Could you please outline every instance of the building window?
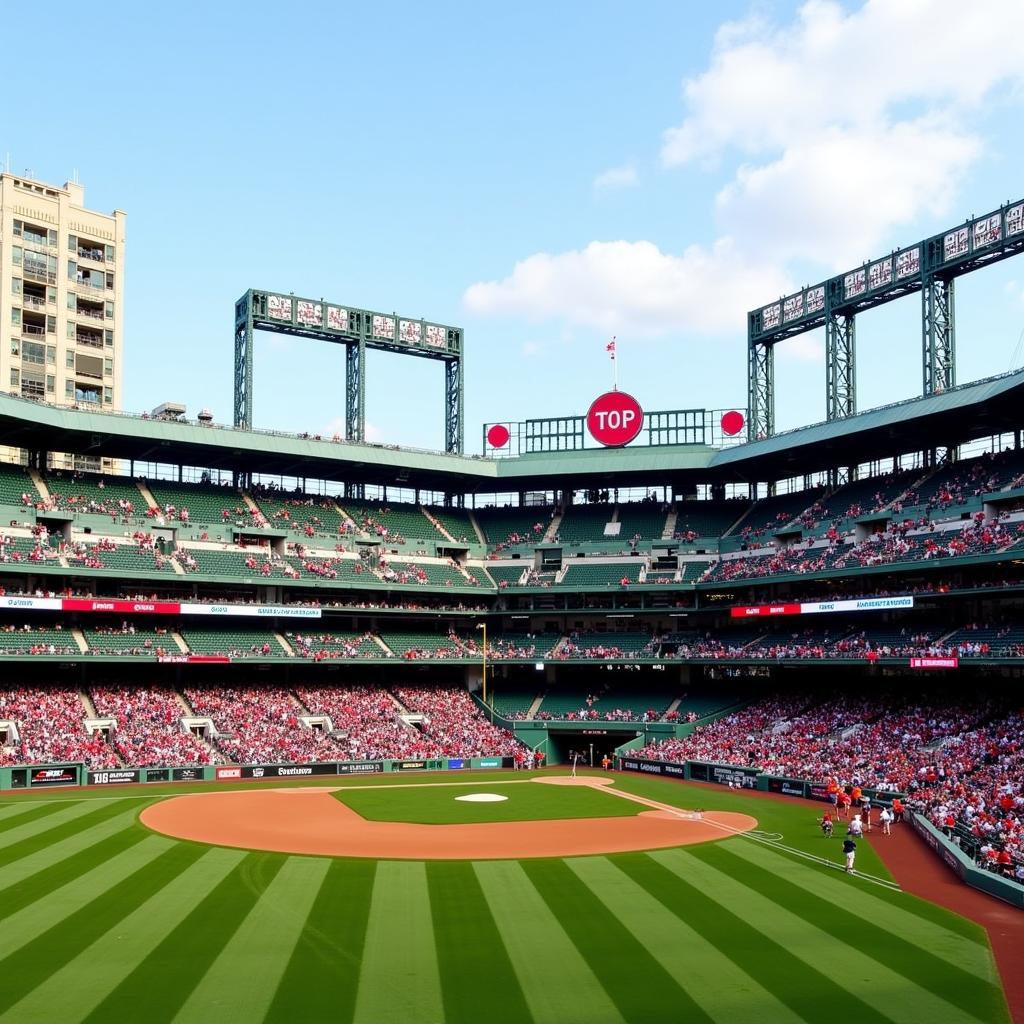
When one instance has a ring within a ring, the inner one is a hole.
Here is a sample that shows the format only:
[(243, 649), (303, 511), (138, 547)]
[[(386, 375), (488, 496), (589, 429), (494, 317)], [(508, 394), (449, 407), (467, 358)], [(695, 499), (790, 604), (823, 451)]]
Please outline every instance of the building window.
[(43, 375), (34, 373), (22, 372), (21, 393), (23, 397), (32, 398), (42, 398), (44, 394), (44, 379)]
[(113, 359), (108, 358), (104, 360), (104, 376), (112, 376), (113, 372)]
[(46, 334), (56, 334), (56, 326), (57, 320), (55, 316), (51, 315), (47, 315), (46, 320)]
[(15, 266), (22, 266), (23, 262), (23, 251), (21, 247), (13, 246), (12, 249), (12, 261)]
[(113, 290), (114, 286), (114, 274), (109, 272), (106, 275), (106, 288), (109, 290)]
[(18, 339), (11, 339), (11, 356), (20, 356), (20, 343)]
[(55, 377), (52, 375), (47, 375), (46, 380), (46, 392), (51, 395), (55, 393)]
[(72, 282), (77, 282), (77, 265), (75, 260), (67, 260), (67, 272), (68, 280)]
[(113, 335), (114, 333), (112, 329), (104, 329), (104, 342), (107, 347), (113, 347), (114, 341)]
[(73, 253), (77, 252), (77, 247), (78, 243), (77, 236), (73, 234), (68, 234), (68, 251)]
[(22, 237), (23, 229), (23, 221), (16, 219), (13, 222), (13, 233), (15, 237)]
[(66, 326), (66, 336), (69, 340), (73, 340), (75, 337), (76, 329), (76, 325), (71, 321), (67, 321)]
[(57, 289), (51, 286), (46, 288), (46, 298), (47, 304), (56, 304), (57, 298)]
[(46, 361), (48, 365), (56, 365), (56, 345), (47, 345), (46, 350)]
[(20, 383), (20, 373), (18, 369), (12, 368), (10, 372), (10, 383), (12, 387), (18, 387)]
[(74, 370), (75, 365), (75, 356), (74, 352), (69, 350), (66, 354), (66, 368)]
[(113, 401), (112, 394), (112, 387), (104, 387), (104, 404), (110, 405)]
[(104, 309), (106, 319), (114, 319), (114, 303), (109, 301), (105, 303), (105, 311)]
[(105, 261), (111, 263), (115, 261), (115, 247), (109, 244), (105, 246)]
[(22, 345), (22, 358), (23, 364), (33, 364), (41, 366), (45, 364), (45, 346), (36, 342), (25, 341)]
[(17, 277), (12, 277), (12, 295), (22, 295), (23, 283), (21, 278)]
[(66, 383), (65, 393), (67, 398), (72, 399), (75, 397), (75, 386), (73, 380), (67, 380)]
[(11, 308), (11, 323), (13, 326), (17, 326), (21, 324), (21, 308)]

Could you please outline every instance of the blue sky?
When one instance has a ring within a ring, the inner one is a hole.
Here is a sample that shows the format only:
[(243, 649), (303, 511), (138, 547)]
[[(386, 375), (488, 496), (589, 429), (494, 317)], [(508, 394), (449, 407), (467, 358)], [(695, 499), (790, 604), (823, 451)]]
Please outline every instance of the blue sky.
[[(248, 286), (274, 289), (462, 325), (466, 332), (466, 450), (477, 451), (483, 421), (578, 413), (612, 380), (604, 343), (619, 338), (620, 384), (649, 409), (743, 406), (746, 399), (746, 310), (1024, 194), (1021, 133), (1024, 7), (1018, 0), (889, 0), (883, 3), (605, 3), (488, 5), (175, 4), (148, 15), (136, 4), (66, 7), (39, 71), (28, 71), (38, 13), (23, 5), (7, 14), (20, 50), (22, 102), (8, 103), (0, 123), (0, 147), (15, 171), (62, 183), (77, 169), (90, 207), (128, 211), (125, 409), (143, 410), (170, 398), (231, 421), (232, 303)], [(332, 433), (343, 414), (344, 358), (336, 347), (261, 335), (256, 344), (255, 425)], [(1011, 260), (958, 283), (958, 352), (961, 381), (1010, 369), (1024, 322), (1024, 267)], [(368, 359), (368, 421), (372, 439), (440, 448), (443, 438), (441, 364), (374, 353)], [(858, 319), (860, 407), (912, 396), (920, 391), (919, 301), (912, 297)], [(822, 338), (812, 334), (778, 348), (778, 428), (819, 420), (825, 415)]]

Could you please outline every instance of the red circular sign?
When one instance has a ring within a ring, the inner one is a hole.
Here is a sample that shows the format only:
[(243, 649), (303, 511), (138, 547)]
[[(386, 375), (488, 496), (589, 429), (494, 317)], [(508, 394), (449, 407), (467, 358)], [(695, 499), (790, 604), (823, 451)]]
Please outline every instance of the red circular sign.
[(721, 418), (721, 428), (723, 433), (728, 436), (734, 436), (742, 430), (745, 424), (745, 420), (743, 414), (737, 411), (728, 411), (723, 414)]
[(592, 404), (587, 415), (587, 424), (590, 434), (601, 444), (608, 447), (621, 447), (632, 441), (641, 431), (643, 424), (643, 410), (635, 398), (624, 392), (612, 391), (600, 395)]
[(487, 441), (490, 446), (494, 448), (502, 448), (506, 446), (510, 439), (510, 431), (504, 424), (495, 424), (488, 429), (487, 436)]

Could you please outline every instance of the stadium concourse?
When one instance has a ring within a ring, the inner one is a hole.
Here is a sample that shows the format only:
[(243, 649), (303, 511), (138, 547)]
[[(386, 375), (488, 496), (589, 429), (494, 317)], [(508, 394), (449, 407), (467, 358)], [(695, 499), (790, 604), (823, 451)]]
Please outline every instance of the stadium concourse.
[[(1020, 553), (1024, 548), (1024, 454), (1020, 432), (1024, 374), (1018, 373), (884, 410), (732, 447), (653, 445), (642, 463), (602, 448), (488, 459), (114, 416), (83, 410), (48, 410), (0, 395), (0, 433), (17, 434), (25, 461), (0, 466), (0, 787), (33, 785), (35, 768), (79, 766), (82, 782), (121, 772), (140, 782), (177, 768), (206, 779), (225, 766), (467, 764), (479, 758), (522, 767), (626, 755), (661, 763), (708, 763), (813, 785), (900, 795), (963, 852), (1010, 883), (1024, 875), (1024, 759), (1020, 747), (1021, 707), (1013, 689), (1024, 665)], [(59, 449), (106, 458), (120, 473), (53, 471), (48, 455)], [(150, 462), (155, 429), (160, 432), (160, 464)]]

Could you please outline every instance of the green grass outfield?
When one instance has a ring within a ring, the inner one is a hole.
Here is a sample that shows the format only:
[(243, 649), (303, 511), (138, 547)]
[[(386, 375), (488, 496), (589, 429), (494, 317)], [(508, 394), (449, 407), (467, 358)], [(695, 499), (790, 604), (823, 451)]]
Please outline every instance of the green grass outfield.
[[(609, 818), (634, 816), (650, 808), (590, 788), (544, 785), (513, 777), (490, 783), (469, 784), (464, 781), (388, 788), (362, 786), (342, 789), (333, 795), (365, 819), (420, 824), (452, 824), (585, 818)], [(504, 801), (489, 803), (466, 802), (456, 798), (473, 794), (488, 793), (504, 797)]]
[[(582, 858), (434, 863), (314, 858), (208, 847), (152, 834), (137, 822), (139, 809), (168, 793), (240, 786), (203, 786), (37, 793), (0, 796), (0, 1024), (103, 1022), (334, 1022), (362, 1024), (575, 1024), (695, 1022), (790, 1024), (846, 1019), (901, 1024), (1009, 1021), (987, 939), (980, 927), (930, 904), (742, 838), (674, 850)], [(669, 804), (748, 812), (795, 849), (838, 858), (839, 839), (823, 840), (807, 807), (642, 777), (616, 776), (616, 785)], [(327, 784), (367, 785), (376, 799), (403, 801), (416, 790), (381, 791), (416, 780), (404, 776), (385, 780), (327, 780)], [(865, 843), (857, 867), (881, 877), (886, 873)], [(510, 778), (478, 774), (473, 782)]]

